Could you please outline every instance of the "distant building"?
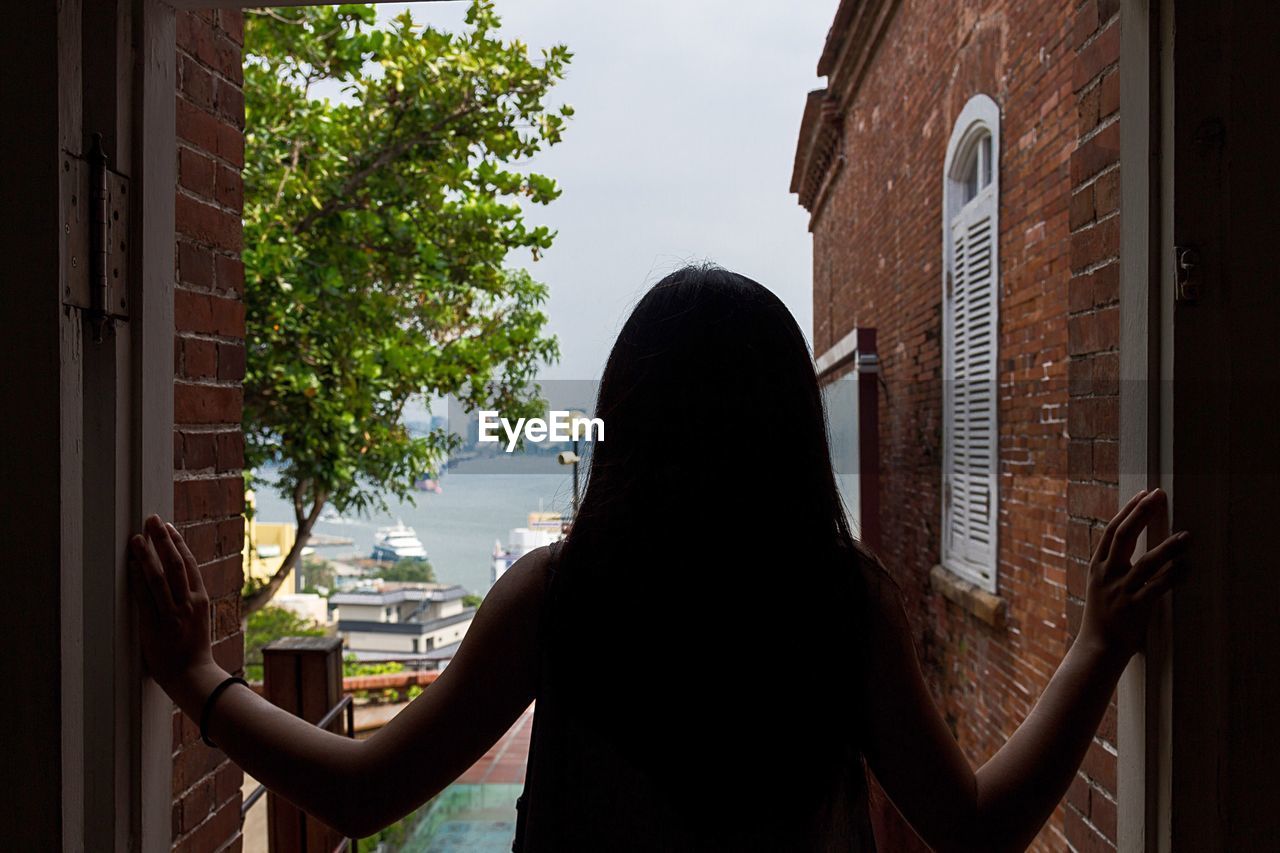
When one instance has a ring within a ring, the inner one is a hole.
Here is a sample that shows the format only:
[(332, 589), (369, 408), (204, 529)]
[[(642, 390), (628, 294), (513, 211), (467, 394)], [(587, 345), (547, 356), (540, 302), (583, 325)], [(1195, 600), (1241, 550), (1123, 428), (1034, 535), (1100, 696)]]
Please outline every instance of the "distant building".
[(471, 624), (476, 609), (464, 605), (465, 590), (459, 585), (430, 584), (385, 584), (381, 589), (339, 593), (329, 599), (331, 607), (336, 607), (337, 629), (350, 653), (365, 661), (399, 661), (425, 668), (441, 668), (446, 665)]
[(549, 545), (563, 538), (565, 529), (565, 521), (559, 513), (547, 512), (532, 512), (528, 515), (526, 527), (512, 528), (509, 533), (507, 545), (504, 547), (501, 542), (495, 542), (491, 568), (491, 585), (495, 583), (518, 559), (536, 548)]
[[(245, 494), (245, 539), (243, 553), (245, 582), (266, 583), (278, 570), (296, 540), (296, 525), (286, 522), (262, 522), (257, 520), (254, 514), (255, 498), (253, 491), (247, 490)], [(291, 570), (280, 588), (283, 593), (301, 592), (297, 582), (297, 571)], [(303, 558), (314, 553), (313, 548), (305, 547), (302, 553)]]

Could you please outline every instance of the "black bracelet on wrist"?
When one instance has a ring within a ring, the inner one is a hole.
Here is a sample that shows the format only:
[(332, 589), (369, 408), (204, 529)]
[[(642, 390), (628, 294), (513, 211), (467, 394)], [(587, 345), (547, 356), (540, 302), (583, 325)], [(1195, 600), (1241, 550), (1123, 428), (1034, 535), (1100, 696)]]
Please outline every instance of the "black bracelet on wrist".
[(242, 678), (235, 676), (229, 676), (213, 689), (203, 706), (200, 721), (200, 735), (203, 742), (210, 747), (217, 748), (215, 743), (210, 740), (207, 733), (207, 727), (212, 709), (216, 701), (223, 692), (232, 685), (238, 683), (247, 687), (248, 683)]

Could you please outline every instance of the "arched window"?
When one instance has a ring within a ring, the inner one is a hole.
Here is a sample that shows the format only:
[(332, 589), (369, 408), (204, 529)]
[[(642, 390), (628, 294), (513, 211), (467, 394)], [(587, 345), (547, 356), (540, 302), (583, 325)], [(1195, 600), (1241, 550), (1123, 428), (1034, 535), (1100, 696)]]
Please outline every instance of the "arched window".
[(947, 149), (943, 180), (943, 434), (944, 440), (942, 558), (945, 568), (991, 592), (997, 591), (996, 547), (998, 496), (997, 368), (999, 267), (998, 263), (999, 147), (1000, 114), (998, 105), (987, 95), (976, 95), (967, 102), (956, 123)]

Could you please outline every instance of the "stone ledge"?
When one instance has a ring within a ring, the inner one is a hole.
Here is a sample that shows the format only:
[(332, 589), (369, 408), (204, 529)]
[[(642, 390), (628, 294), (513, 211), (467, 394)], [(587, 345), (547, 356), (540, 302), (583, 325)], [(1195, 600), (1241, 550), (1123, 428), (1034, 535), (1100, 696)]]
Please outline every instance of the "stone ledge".
[(991, 593), (956, 575), (941, 565), (935, 565), (930, 572), (930, 585), (933, 590), (941, 594), (944, 598), (993, 628), (1002, 629), (1006, 626), (1007, 604), (1005, 599), (995, 594)]

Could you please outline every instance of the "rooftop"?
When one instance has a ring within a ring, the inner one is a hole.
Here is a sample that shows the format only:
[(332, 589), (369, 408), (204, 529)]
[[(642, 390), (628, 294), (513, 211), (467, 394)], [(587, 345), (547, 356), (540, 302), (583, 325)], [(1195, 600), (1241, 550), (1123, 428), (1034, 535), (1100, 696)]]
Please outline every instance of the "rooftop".
[(338, 619), (338, 632), (362, 632), (400, 634), (423, 634), (466, 621), (470, 621), (476, 612), (476, 608), (467, 608), (458, 614), (422, 621), (383, 622), (372, 620)]
[(367, 605), (374, 606), (398, 604), (405, 602), (442, 602), (460, 599), (466, 595), (465, 589), (459, 585), (425, 584), (416, 587), (394, 588), (385, 588), (380, 591), (361, 591), (338, 593), (331, 596), (329, 600), (331, 604)]

